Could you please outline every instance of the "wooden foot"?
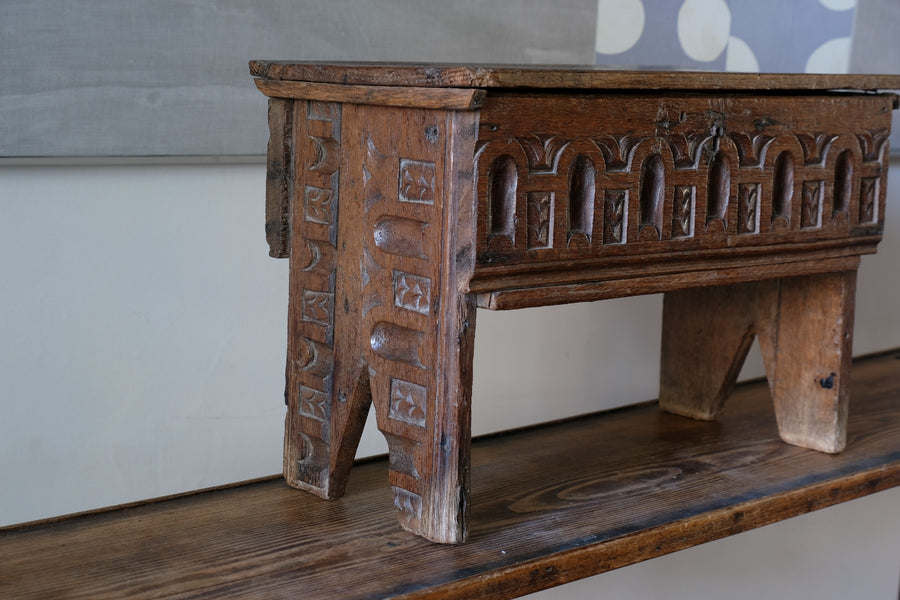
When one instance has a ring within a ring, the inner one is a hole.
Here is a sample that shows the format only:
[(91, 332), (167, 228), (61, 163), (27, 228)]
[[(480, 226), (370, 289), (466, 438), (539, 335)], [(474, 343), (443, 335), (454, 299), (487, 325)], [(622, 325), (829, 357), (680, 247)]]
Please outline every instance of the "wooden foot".
[(769, 304), (778, 307), (765, 319), (760, 319), (759, 339), (773, 396), (780, 436), (788, 443), (829, 453), (839, 452), (845, 448), (856, 275), (855, 271), (782, 279), (778, 288), (778, 298)]
[(700, 419), (712, 419), (722, 408), (733, 387), (754, 336), (758, 335), (773, 398), (780, 435), (788, 443), (829, 453), (840, 452), (845, 445), (856, 270), (668, 293), (664, 298), (660, 398), (660, 407), (669, 412)]
[(760, 284), (752, 283), (708, 288), (698, 288), (666, 293), (664, 297), (661, 374), (659, 400), (661, 408), (672, 413), (703, 420), (712, 420), (723, 408), (726, 400), (732, 390), (755, 335), (755, 314), (760, 295)]
[(454, 166), (473, 155), (477, 118), (474, 113), (296, 101), (291, 116), (277, 123), (290, 122), (296, 155), (291, 217), (291, 264), (285, 476), (289, 484), (331, 499), (343, 493), (369, 406), (374, 402), (378, 426), (389, 442), (389, 478), (402, 527), (436, 542), (457, 543), (466, 540), (469, 475), (471, 366), (475, 323), (474, 297), (459, 291), (471, 275), (472, 225), (474, 218), (458, 207), (472, 207), (472, 174)]

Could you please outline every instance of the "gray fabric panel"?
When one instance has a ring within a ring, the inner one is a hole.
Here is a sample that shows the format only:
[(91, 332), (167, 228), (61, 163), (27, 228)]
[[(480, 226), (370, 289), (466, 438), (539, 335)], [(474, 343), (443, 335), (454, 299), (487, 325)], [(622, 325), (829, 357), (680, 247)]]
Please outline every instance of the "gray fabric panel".
[(81, 0), (1, 0), (0, 11), (0, 157), (57, 156), (245, 155), (264, 153), (266, 144), (265, 99), (253, 86), (246, 64), (252, 58), (302, 60), (379, 60), (526, 63), (592, 64), (597, 0), (450, 0), (152, 0)]
[[(856, 19), (850, 65), (850, 71), (856, 73), (873, 73), (900, 74), (900, 2), (896, 0), (858, 0)], [(891, 154), (896, 155), (900, 154), (900, 117), (895, 110), (893, 117), (892, 134), (890, 138)]]

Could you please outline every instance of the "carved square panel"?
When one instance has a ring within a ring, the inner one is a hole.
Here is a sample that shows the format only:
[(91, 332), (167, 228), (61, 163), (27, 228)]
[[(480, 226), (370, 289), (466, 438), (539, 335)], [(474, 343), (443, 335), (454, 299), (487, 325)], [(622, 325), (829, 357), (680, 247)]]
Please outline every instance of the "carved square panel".
[(430, 314), (431, 304), (431, 281), (428, 277), (417, 276), (401, 271), (393, 271), (393, 293), (395, 306), (426, 315)]
[(427, 412), (427, 389), (423, 386), (403, 380), (392, 378), (391, 383), (389, 417), (393, 419), (421, 427), (425, 427)]
[(299, 411), (301, 415), (323, 423), (329, 420), (330, 407), (328, 403), (329, 398), (325, 392), (301, 385), (299, 391)]
[(628, 190), (620, 189), (618, 190), (612, 189), (605, 190), (603, 244), (618, 244), (625, 243), (627, 235)]
[(737, 191), (737, 234), (750, 234), (759, 232), (759, 214), (760, 184), (756, 183), (739, 183)]
[(695, 197), (695, 187), (691, 185), (681, 185), (675, 186), (673, 207), (672, 226), (672, 238), (693, 237), (694, 229)]
[(859, 224), (877, 223), (878, 215), (879, 177), (865, 177), (861, 178), (860, 187), (859, 220)]
[(309, 222), (317, 223), (330, 226), (333, 224), (334, 206), (333, 200), (334, 196), (332, 190), (311, 186), (306, 186), (304, 194), (304, 219)]
[(435, 176), (435, 166), (434, 162), (419, 161), (407, 159), (400, 159), (399, 190), (398, 196), (401, 202), (434, 205)]
[(548, 248), (552, 247), (553, 225), (553, 213), (554, 195), (552, 191), (527, 192), (527, 249), (537, 249)]
[(822, 218), (822, 208), (824, 192), (824, 180), (817, 180), (815, 181), (804, 181), (802, 187), (802, 193), (801, 216), (800, 227), (806, 229), (820, 227)]
[(301, 320), (328, 327), (333, 324), (334, 295), (330, 293), (310, 290), (303, 290), (301, 312)]

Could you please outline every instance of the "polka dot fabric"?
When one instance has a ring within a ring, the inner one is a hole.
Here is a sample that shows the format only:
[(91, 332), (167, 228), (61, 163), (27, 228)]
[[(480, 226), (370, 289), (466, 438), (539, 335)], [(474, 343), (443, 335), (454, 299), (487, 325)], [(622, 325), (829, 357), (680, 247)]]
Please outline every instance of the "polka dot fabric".
[(848, 69), (856, 1), (849, 0), (598, 0), (598, 17), (595, 50), (596, 64), (637, 68), (668, 69), (685, 68), (726, 71), (814, 73), (845, 73)]

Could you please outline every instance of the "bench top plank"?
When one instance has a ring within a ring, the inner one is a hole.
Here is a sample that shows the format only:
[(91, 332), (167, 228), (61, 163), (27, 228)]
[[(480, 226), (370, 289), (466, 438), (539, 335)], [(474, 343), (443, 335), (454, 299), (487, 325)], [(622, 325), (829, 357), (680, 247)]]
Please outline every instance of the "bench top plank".
[(645, 71), (593, 66), (487, 65), (422, 64), (406, 63), (301, 62), (255, 60), (250, 63), (251, 74), (262, 79), (356, 85), (475, 88), (506, 88), (607, 90), (738, 91), (783, 91), (872, 90), (900, 88), (900, 75), (842, 74), (729, 73), (698, 71)]

